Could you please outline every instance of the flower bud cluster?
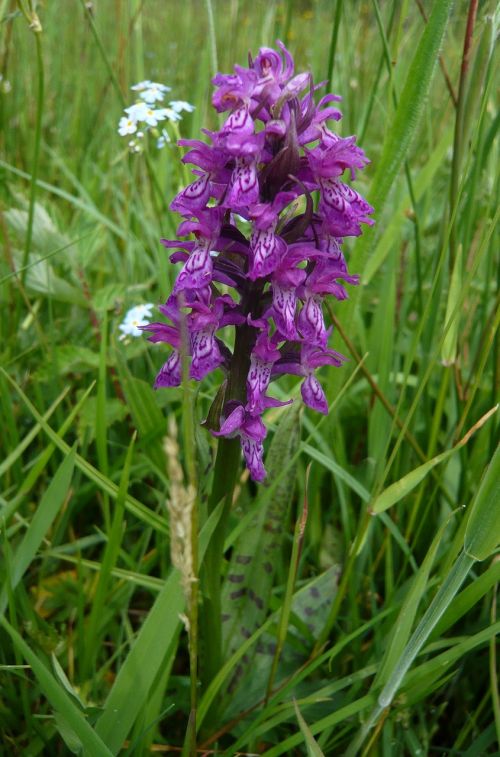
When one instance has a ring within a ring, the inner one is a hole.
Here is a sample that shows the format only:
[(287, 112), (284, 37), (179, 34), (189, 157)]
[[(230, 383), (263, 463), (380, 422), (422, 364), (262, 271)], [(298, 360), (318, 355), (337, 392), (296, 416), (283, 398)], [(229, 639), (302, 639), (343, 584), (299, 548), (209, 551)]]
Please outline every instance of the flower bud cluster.
[[(156, 378), (155, 387), (177, 386), (181, 381), (181, 351), (186, 349), (190, 357), (189, 377), (200, 380), (219, 367), (228, 374), (218, 429), (211, 432), (218, 436), (238, 436), (251, 477), (260, 482), (265, 476), (262, 444), (267, 431), (261, 417), (267, 407), (284, 404), (266, 394), (271, 381), (283, 372), (302, 376), (301, 393), (306, 405), (324, 414), (328, 411), (326, 396), (314, 372), (322, 365), (340, 366), (345, 358), (327, 346), (330, 331), (325, 326), (321, 302), (328, 293), (341, 300), (348, 296), (342, 282), (356, 285), (358, 277), (349, 274), (342, 250), (344, 237), (361, 235), (361, 223), (371, 224), (372, 206), (341, 178), (347, 170), (352, 180), (368, 161), (353, 137), (341, 138), (328, 129), (327, 123), (342, 118), (334, 103), (341, 98), (330, 93), (315, 103), (315, 88), (310, 73), (294, 74), (294, 60), (284, 45), (278, 42), (280, 51), (263, 47), (247, 68), (235, 66), (233, 75), (216, 74), (212, 101), (216, 111), (229, 114), (219, 131), (204, 130), (209, 142), (182, 139), (179, 143), (189, 149), (182, 161), (194, 165), (195, 180), (176, 195), (170, 207), (184, 218), (177, 231), (180, 237), (194, 236), (194, 241), (161, 240), (167, 248), (175, 248), (171, 262), (183, 264), (170, 297), (159, 309), (169, 322), (149, 323), (150, 341), (168, 343), (173, 349)], [(222, 340), (221, 329), (234, 326), (234, 343)]]

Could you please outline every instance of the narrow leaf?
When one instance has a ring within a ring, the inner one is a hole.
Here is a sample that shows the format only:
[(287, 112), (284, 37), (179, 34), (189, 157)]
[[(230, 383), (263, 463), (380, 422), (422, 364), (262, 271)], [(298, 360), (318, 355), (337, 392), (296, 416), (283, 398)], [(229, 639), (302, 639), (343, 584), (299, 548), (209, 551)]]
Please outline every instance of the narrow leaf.
[(306, 745), (308, 757), (324, 757), (324, 754), (311, 732), (300, 711), (296, 701), (294, 698), (294, 707), (296, 716)]
[[(40, 502), (29, 526), (23, 538), (14, 555), (10, 575), (11, 589), (15, 588), (34, 558), (63, 503), (67, 494), (73, 473), (75, 462), (75, 449), (73, 448), (60, 466)], [(8, 594), (8, 587), (4, 585), (0, 598), (0, 616), (5, 610)]]
[(4, 617), (0, 616), (0, 624), (10, 636), (15, 646), (30, 665), (33, 672), (38, 681), (43, 692), (54, 709), (59, 712), (65, 722), (79, 739), (84, 753), (98, 757), (111, 757), (112, 754), (87, 721), (84, 715), (41, 660), (36, 655), (18, 633), (8, 622)]
[(446, 313), (444, 322), (446, 331), (443, 342), (441, 354), (443, 363), (446, 366), (452, 365), (456, 359), (459, 322), (460, 318), (460, 309), (458, 306), (462, 290), (462, 274), (463, 262), (462, 245), (458, 245), (456, 257), (452, 273), (448, 295)]
[(500, 445), (499, 445), (486, 471), (475, 499), (466, 529), (464, 544), (465, 553), (476, 560), (483, 560), (493, 553), (500, 541)]
[[(466, 444), (474, 433), (483, 426), (486, 421), (497, 411), (497, 405), (482, 417), (453, 448), (438, 455), (415, 469), (396, 482), (391, 485), (380, 494), (375, 500), (372, 507), (372, 513), (377, 514), (383, 512), (409, 494), (430, 472), (434, 467), (443, 462), (449, 458), (462, 447)], [(497, 524), (500, 524), (500, 510), (497, 511)], [(496, 483), (500, 486), (500, 482)]]

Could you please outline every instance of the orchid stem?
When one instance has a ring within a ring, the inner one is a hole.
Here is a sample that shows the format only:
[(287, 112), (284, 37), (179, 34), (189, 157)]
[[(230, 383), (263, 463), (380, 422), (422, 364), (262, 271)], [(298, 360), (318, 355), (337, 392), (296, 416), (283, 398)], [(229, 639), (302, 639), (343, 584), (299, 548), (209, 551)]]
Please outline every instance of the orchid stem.
[[(203, 619), (205, 642), (204, 654), (203, 677), (205, 686), (209, 684), (220, 669), (222, 662), (221, 580), (223, 559), (224, 544), (228, 519), (239, 469), (241, 456), (239, 438), (220, 438), (218, 446), (212, 488), (208, 502), (208, 517), (223, 500), (224, 502), (222, 512), (207, 549), (203, 565), (204, 596)], [(226, 401), (230, 399), (245, 401), (246, 395), (246, 379), (248, 372), (252, 333), (250, 328), (245, 324), (236, 328), (236, 339), (226, 393)]]

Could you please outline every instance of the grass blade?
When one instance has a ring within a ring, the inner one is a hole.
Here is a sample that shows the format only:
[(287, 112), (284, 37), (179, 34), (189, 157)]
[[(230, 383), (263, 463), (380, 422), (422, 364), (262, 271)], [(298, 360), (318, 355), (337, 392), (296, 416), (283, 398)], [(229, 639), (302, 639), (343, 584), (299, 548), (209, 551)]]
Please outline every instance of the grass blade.
[[(31, 563), (58, 513), (66, 498), (72, 477), (75, 463), (75, 449), (73, 448), (70, 452), (57, 471), (39, 504), (31, 522), (21, 542), (14, 555), (10, 573), (11, 588), (14, 589)], [(8, 589), (4, 587), (0, 596), (0, 615), (4, 614), (8, 596)]]
[(8, 622), (4, 617), (0, 616), (0, 624), (9, 635), (16, 647), (29, 664), (45, 695), (54, 709), (61, 714), (64, 721), (72, 730), (79, 740), (84, 753), (98, 757), (111, 757), (112, 754), (87, 721), (84, 715), (73, 702), (62, 686), (56, 680), (46, 666), (36, 655), (13, 627)]

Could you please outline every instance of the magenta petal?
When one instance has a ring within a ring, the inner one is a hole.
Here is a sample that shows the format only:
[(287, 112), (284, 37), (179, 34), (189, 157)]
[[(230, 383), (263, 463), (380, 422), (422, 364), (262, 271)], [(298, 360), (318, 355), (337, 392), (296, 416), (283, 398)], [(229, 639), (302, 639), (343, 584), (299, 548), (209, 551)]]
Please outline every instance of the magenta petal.
[(310, 374), (304, 381), (301, 386), (301, 392), (304, 403), (313, 409), (325, 415), (328, 414), (328, 404), (323, 390), (320, 383), (314, 375)]
[(185, 264), (176, 281), (174, 291), (177, 292), (186, 289), (200, 289), (210, 284), (213, 276), (213, 263), (208, 245), (206, 243), (204, 247), (196, 247), (191, 254)]
[(155, 389), (167, 387), (172, 387), (179, 386), (181, 382), (182, 372), (180, 354), (175, 349), (162, 367), (156, 378), (154, 385)]
[(262, 442), (258, 442), (245, 435), (241, 435), (241, 445), (246, 464), (249, 470), (251, 478), (255, 481), (260, 482), (265, 478), (266, 472), (263, 463), (263, 446)]
[(272, 312), (276, 325), (281, 332), (287, 339), (292, 340), (297, 339), (297, 333), (295, 325), (295, 318), (297, 299), (295, 289), (280, 287), (275, 281), (272, 286), (273, 296), (273, 308)]
[(250, 135), (254, 133), (254, 123), (246, 107), (241, 107), (232, 113), (228, 118), (224, 124), (221, 131), (222, 134), (226, 134), (234, 132), (241, 134)]
[(193, 359), (190, 368), (190, 377), (201, 381), (206, 375), (220, 366), (223, 361), (217, 342), (214, 336), (214, 326), (205, 329), (201, 329), (191, 334), (191, 346)]
[(263, 402), (264, 409), (282, 407), (289, 405), (293, 403), (293, 399), (285, 401), (281, 401), (273, 397), (265, 396)]
[(232, 174), (225, 203), (225, 207), (242, 208), (258, 201), (259, 193), (259, 188), (256, 165), (253, 161), (248, 162), (244, 159), (237, 159), (235, 168)]
[(298, 322), (299, 330), (303, 337), (311, 341), (311, 343), (325, 347), (327, 340), (327, 335), (324, 323), (323, 315), (320, 301), (318, 297), (308, 296), (299, 315)]
[(242, 405), (238, 405), (225, 420), (218, 432), (212, 431), (213, 436), (231, 436), (239, 429), (243, 423), (245, 415), (245, 411)]
[(210, 178), (209, 174), (204, 174), (198, 179), (183, 190), (175, 197), (171, 204), (171, 209), (175, 211), (183, 208), (196, 209), (200, 209), (205, 207), (210, 197)]
[(251, 280), (266, 276), (273, 272), (278, 266), (282, 257), (286, 251), (286, 244), (280, 237), (276, 236), (272, 230), (270, 229), (264, 231), (256, 230), (252, 233), (250, 249), (252, 258), (249, 274)]
[(247, 381), (248, 410), (252, 413), (258, 413), (262, 412), (264, 408), (263, 403), (263, 399), (271, 378), (272, 363), (259, 360), (252, 355)]

